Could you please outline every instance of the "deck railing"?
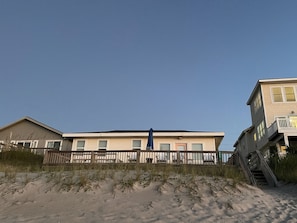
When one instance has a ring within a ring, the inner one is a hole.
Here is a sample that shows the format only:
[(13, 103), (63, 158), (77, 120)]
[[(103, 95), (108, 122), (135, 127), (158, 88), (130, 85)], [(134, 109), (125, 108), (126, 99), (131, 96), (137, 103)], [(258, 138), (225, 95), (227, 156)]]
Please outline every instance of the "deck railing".
[(233, 152), (229, 151), (219, 151), (218, 153), (213, 151), (152, 151), (134, 150), (100, 151), (68, 151), (46, 150), (45, 152), (43, 164), (45, 165), (68, 164), (96, 164), (119, 163), (141, 163), (164, 164), (191, 164), (202, 165), (229, 164), (233, 164), (232, 159)]
[(290, 116), (288, 117), (280, 117), (276, 118), (276, 119), (268, 128), (268, 135), (269, 137), (278, 132), (278, 133), (291, 132), (297, 132), (297, 128), (295, 118), (297, 117), (295, 116)]

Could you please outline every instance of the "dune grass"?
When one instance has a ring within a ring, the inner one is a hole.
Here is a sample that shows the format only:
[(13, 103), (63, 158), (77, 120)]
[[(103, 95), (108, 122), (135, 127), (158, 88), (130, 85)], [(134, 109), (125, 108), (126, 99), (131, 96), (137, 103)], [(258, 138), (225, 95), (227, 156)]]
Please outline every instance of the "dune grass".
[(289, 183), (297, 183), (297, 155), (295, 154), (287, 154), (287, 156), (283, 158), (275, 157), (271, 159), (270, 160), (270, 166), (279, 181), (280, 180)]
[[(35, 172), (46, 173), (48, 180), (61, 187), (67, 190), (75, 186), (78, 188), (87, 188), (93, 182), (108, 179), (118, 179), (115, 187), (127, 188), (132, 187), (137, 182), (146, 185), (153, 181), (165, 183), (175, 175), (184, 176), (191, 178), (197, 176), (218, 177), (232, 179), (234, 183), (241, 182), (246, 182), (243, 174), (236, 166), (218, 165), (207, 165), (203, 166), (199, 165), (180, 165), (158, 164), (123, 164), (73, 165), (45, 166), (42, 165), (43, 157), (32, 153), (28, 151), (9, 151), (0, 153), (0, 172), (4, 172), (7, 177), (11, 179), (15, 178), (18, 172), (24, 173)], [(116, 176), (121, 173), (125, 173), (120, 177)]]

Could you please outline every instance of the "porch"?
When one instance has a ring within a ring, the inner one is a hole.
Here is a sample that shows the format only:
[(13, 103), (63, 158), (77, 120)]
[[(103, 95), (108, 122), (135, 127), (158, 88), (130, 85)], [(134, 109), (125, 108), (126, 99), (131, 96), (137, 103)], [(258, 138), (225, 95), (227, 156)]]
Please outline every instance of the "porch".
[(268, 138), (270, 138), (279, 133), (296, 133), (297, 136), (297, 116), (289, 116), (287, 117), (278, 117), (268, 128)]

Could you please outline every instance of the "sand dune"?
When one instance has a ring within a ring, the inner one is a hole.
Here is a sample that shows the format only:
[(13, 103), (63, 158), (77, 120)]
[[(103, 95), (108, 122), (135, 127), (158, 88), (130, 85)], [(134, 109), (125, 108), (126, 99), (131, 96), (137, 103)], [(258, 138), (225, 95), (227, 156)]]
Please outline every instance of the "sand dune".
[(50, 223), (55, 222), (67, 223), (86, 222), (173, 222), (265, 222), (297, 222), (297, 185), (286, 185), (276, 188), (268, 188), (260, 189), (243, 183), (235, 184), (230, 180), (212, 177), (172, 176), (165, 179), (151, 179), (149, 175), (143, 174), (136, 179), (134, 174), (122, 173), (110, 176), (98, 177), (90, 180), (82, 174), (61, 175), (54, 175), (50, 173), (36, 174), (18, 174), (14, 176), (5, 176), (2, 172), (0, 190), (0, 222), (46, 222)]

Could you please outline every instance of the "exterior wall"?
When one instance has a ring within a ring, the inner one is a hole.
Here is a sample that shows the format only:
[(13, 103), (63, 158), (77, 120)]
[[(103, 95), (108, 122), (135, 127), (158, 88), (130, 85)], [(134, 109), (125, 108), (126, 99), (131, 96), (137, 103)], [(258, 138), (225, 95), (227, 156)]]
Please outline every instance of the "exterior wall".
[[(146, 150), (147, 141), (147, 137), (132, 137), (122, 138), (117, 138), (79, 138), (73, 139), (72, 150), (75, 151), (77, 150), (77, 141), (81, 140), (85, 140), (85, 151), (98, 150), (99, 140), (107, 140), (107, 150), (132, 150), (133, 146), (132, 145), (132, 140), (141, 140), (141, 150)], [(160, 150), (160, 143), (169, 143), (172, 151), (176, 150), (176, 144), (186, 144), (187, 150), (192, 151), (192, 143), (202, 143), (204, 151), (216, 151), (215, 140), (213, 137), (194, 138), (192, 137), (183, 137), (183, 139), (179, 140), (175, 137), (170, 138), (168, 137), (154, 137), (154, 150)]]
[(241, 137), (236, 146), (236, 150), (241, 154), (242, 158), (246, 158), (250, 152), (256, 151), (255, 150), (253, 140), (253, 131), (251, 132), (247, 132)]
[(62, 136), (56, 133), (42, 127), (25, 119), (25, 120), (22, 121), (1, 130), (0, 131), (0, 141), (2, 141), (5, 143), (9, 143), (12, 141), (35, 141), (38, 143), (33, 147), (45, 148), (46, 146), (46, 142), (49, 140), (62, 140), (62, 150), (70, 150), (71, 146), (71, 141), (67, 140), (63, 140)]
[(276, 116), (285, 116), (292, 115), (291, 112), (294, 111), (297, 115), (297, 102), (273, 102), (273, 100), (271, 90), (272, 87), (297, 87), (297, 82), (293, 83), (292, 82), (290, 83), (262, 83), (263, 99), (264, 101), (266, 122), (267, 128), (274, 122)]
[[(254, 96), (251, 101), (250, 107), (252, 123), (252, 126), (254, 126), (254, 128), (252, 132), (251, 133), (251, 137), (249, 137), (249, 143), (252, 148), (252, 150), (255, 150), (264, 146), (268, 141), (267, 137), (267, 132), (266, 128), (267, 128), (265, 117), (265, 95), (263, 95), (263, 91), (262, 88), (258, 88), (255, 92)], [(262, 121), (264, 121), (265, 125), (265, 136), (260, 139), (259, 139), (257, 131), (257, 127), (259, 126)], [(259, 94), (261, 98), (262, 106), (260, 106), (258, 110), (256, 110), (254, 109), (254, 105), (256, 98), (256, 96)], [(254, 136), (255, 132), (257, 135), (257, 139), (258, 140), (254, 141)]]

